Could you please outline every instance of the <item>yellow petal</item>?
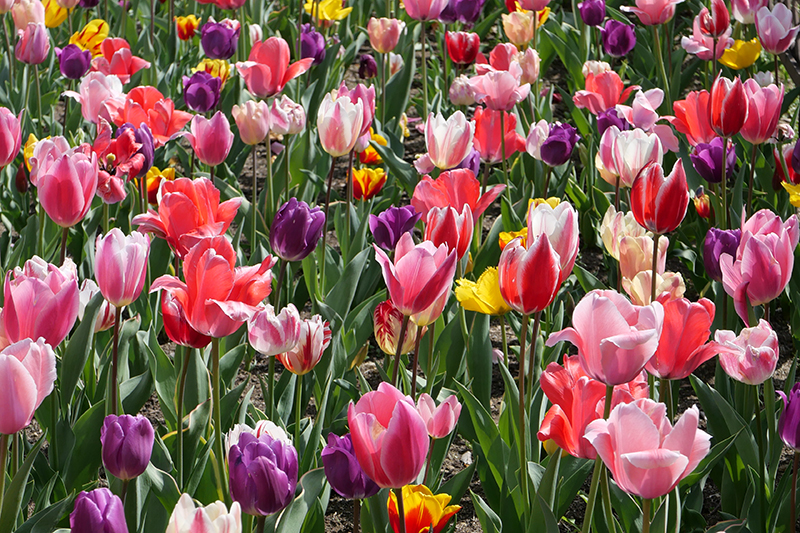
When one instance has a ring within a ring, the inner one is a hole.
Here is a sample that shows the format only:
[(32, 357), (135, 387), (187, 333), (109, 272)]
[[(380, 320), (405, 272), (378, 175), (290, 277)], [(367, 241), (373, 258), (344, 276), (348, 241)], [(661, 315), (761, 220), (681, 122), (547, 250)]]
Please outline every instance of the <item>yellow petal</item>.
[(800, 207), (800, 185), (796, 185), (792, 184), (782, 181), (781, 184), (786, 191), (790, 193), (790, 203), (795, 207)]
[(724, 51), (719, 61), (724, 65), (735, 70), (745, 69), (753, 65), (760, 55), (762, 48), (757, 37), (749, 41), (736, 40), (732, 46)]

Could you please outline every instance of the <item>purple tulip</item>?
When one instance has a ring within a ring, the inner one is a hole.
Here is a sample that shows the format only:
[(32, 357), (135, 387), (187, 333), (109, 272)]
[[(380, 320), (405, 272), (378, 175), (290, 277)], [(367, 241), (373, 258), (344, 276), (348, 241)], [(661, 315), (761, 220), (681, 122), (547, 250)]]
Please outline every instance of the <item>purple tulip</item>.
[(472, 148), (469, 154), (454, 168), (459, 169), (471, 169), (474, 175), (479, 175), (480, 169), (480, 153), (474, 148)]
[(597, 116), (597, 126), (599, 135), (602, 136), (606, 129), (613, 125), (617, 127), (620, 131), (624, 131), (630, 129), (630, 124), (626, 121), (624, 117), (620, 116), (615, 108), (612, 107), (605, 111), (601, 111)]
[(550, 130), (548, 138), (543, 142), (540, 150), (542, 161), (551, 167), (559, 166), (567, 162), (571, 157), (574, 146), (580, 138), (575, 128), (570, 124), (556, 123), (550, 125)]
[(722, 276), (720, 268), (720, 256), (724, 253), (735, 257), (741, 240), (741, 229), (727, 230), (723, 230), (711, 227), (707, 233), (704, 244), (703, 257), (704, 264), (707, 274), (714, 280), (722, 282)]
[(88, 9), (90, 9), (95, 7), (100, 4), (100, 0), (80, 0), (79, 6), (83, 8)]
[(240, 504), (243, 512), (253, 515), (265, 516), (278, 512), (287, 506), (293, 499), (297, 483), (298, 471), (298, 457), (296, 449), (287, 441), (276, 439), (266, 433), (258, 437), (251, 433), (241, 433), (238, 442), (230, 447), (228, 454), (230, 492), (232, 499)]
[(301, 50), (301, 59), (310, 58), (314, 59), (313, 64), (321, 64), (324, 60), (326, 56), (326, 44), (324, 36), (315, 30), (311, 24), (307, 23), (302, 25), (300, 38)]
[(219, 102), (222, 80), (218, 77), (213, 76), (204, 71), (200, 71), (193, 74), (191, 77), (183, 76), (184, 101), (190, 109), (199, 113), (205, 113), (215, 108)]
[(279, 210), (275, 216), (271, 227), (270, 244), (275, 254), (285, 261), (300, 261), (313, 252), (324, 232), (326, 222), (324, 212), (318, 207), (311, 208), (308, 204), (291, 197)]
[(359, 78), (364, 79), (369, 79), (374, 78), (377, 74), (377, 65), (376, 61), (372, 55), (368, 54), (364, 54), (360, 57), (358, 74)]
[(151, 422), (141, 415), (134, 416), (128, 415), (108, 415), (105, 419), (101, 430), (102, 458), (105, 469), (114, 476), (123, 480), (130, 480), (136, 478), (144, 472), (149, 464), (154, 442), (154, 430)]
[(349, 499), (362, 499), (370, 497), (378, 493), (380, 488), (374, 481), (367, 476), (356, 459), (350, 433), (342, 437), (329, 433), (327, 440), (328, 444), (321, 453), (321, 457), (326, 477), (332, 488), (343, 497)]
[(77, 80), (84, 76), (90, 69), (92, 57), (91, 52), (87, 50), (83, 50), (75, 44), (70, 44), (62, 49), (56, 49), (56, 54), (59, 60), (59, 67), (63, 76), (72, 80)]
[[(720, 136), (707, 143), (698, 143), (690, 157), (693, 166), (700, 176), (710, 183), (720, 183), (722, 180), (722, 166), (723, 140)], [(729, 140), (727, 149), (726, 172), (727, 179), (731, 179), (736, 160), (735, 146)]]
[(371, 214), (369, 217), (369, 226), (374, 238), (376, 244), (387, 251), (393, 251), (402, 235), (412, 230), (421, 217), (421, 213), (418, 213), (412, 205), (406, 205), (408, 206), (398, 207), (391, 206), (377, 216)]
[(230, 59), (236, 52), (239, 40), (240, 28), (239, 23), (226, 19), (218, 23), (212, 20), (203, 25), (201, 32), (201, 45), (206, 56), (212, 59)]
[(601, 30), (601, 34), (604, 48), (606, 53), (614, 57), (622, 57), (628, 54), (636, 46), (636, 38), (634, 26), (613, 19), (609, 19)]
[(781, 391), (777, 391), (784, 403), (784, 409), (779, 419), (778, 426), (778, 432), (780, 437), (785, 444), (797, 451), (800, 451), (800, 383), (795, 383), (790, 392), (788, 397)]
[(578, 5), (581, 18), (584, 23), (589, 26), (599, 26), (605, 18), (606, 12), (605, 0), (585, 0)]
[(444, 9), (439, 16), (439, 20), (443, 23), (450, 24), (457, 22), (468, 25), (470, 27), (475, 24), (481, 14), (485, 0), (450, 0), (448, 4)]
[(112, 493), (108, 488), (99, 488), (88, 492), (82, 491), (76, 498), (73, 511), (70, 515), (70, 525), (72, 533), (128, 533), (128, 529), (126, 524), (123, 504), (120, 498)]
[(131, 178), (145, 176), (153, 165), (154, 161), (154, 152), (155, 148), (153, 135), (147, 124), (143, 123), (137, 128), (130, 123), (125, 123), (115, 132), (117, 137), (122, 134), (125, 130), (130, 128), (134, 130), (136, 142), (143, 146), (136, 152), (144, 155), (144, 162), (141, 170), (137, 176), (131, 176)]

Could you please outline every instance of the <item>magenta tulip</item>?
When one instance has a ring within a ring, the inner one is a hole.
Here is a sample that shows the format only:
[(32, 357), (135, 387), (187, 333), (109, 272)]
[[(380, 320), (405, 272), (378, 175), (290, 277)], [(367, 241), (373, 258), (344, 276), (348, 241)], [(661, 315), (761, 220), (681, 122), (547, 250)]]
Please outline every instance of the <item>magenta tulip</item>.
[(37, 65), (43, 63), (46, 59), (50, 49), (50, 45), (48, 31), (44, 23), (29, 23), (24, 32), (20, 34), (20, 38), (15, 48), (15, 55), (16, 59), (24, 63), (32, 65)]
[(759, 385), (771, 377), (775, 371), (779, 356), (779, 344), (777, 335), (768, 322), (762, 319), (757, 326), (743, 329), (738, 336), (732, 331), (726, 330), (718, 330), (715, 334), (715, 341), (729, 350), (720, 354), (719, 361), (723, 369), (732, 379), (751, 385)]
[(760, 42), (764, 50), (776, 55), (785, 52), (791, 46), (800, 30), (800, 25), (792, 27), (792, 12), (783, 2), (776, 2), (772, 10), (765, 6), (760, 8), (756, 13), (755, 20), (755, 24)]
[(118, 308), (129, 305), (139, 297), (144, 284), (150, 248), (149, 237), (143, 233), (135, 232), (127, 236), (118, 228), (114, 228), (104, 236), (98, 236), (96, 243), (95, 273), (98, 285), (105, 299), (111, 304)]
[(218, 110), (210, 120), (200, 115), (195, 115), (191, 123), (191, 133), (186, 134), (198, 159), (202, 162), (212, 167), (220, 164), (228, 157), (234, 138), (227, 116)]
[(15, 159), (21, 148), (21, 128), (20, 124), (21, 116), (15, 116), (11, 111), (4, 107), (0, 107), (0, 169), (8, 165)]
[(745, 94), (748, 100), (748, 107), (749, 111), (740, 132), (741, 136), (751, 144), (761, 144), (767, 142), (775, 133), (781, 113), (781, 109), (784, 97), (784, 88), (782, 84), (779, 89), (774, 83), (762, 88), (754, 79), (750, 78), (744, 82)]
[[(29, 339), (24, 339), (8, 346), (0, 352), (0, 389), (3, 393), (3, 399), (0, 403), (0, 433), (10, 435), (22, 430), (31, 423), (35, 411), (53, 389), (56, 376), (56, 360), (54, 350), (40, 337), (36, 342)], [(52, 312), (48, 319), (53, 320)]]

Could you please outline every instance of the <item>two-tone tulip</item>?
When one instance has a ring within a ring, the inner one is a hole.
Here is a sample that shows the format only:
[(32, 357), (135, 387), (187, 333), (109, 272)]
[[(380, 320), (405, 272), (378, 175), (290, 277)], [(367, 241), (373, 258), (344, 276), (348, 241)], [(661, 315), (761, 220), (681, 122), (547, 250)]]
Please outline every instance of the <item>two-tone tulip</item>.
[(663, 166), (659, 164), (652, 164), (644, 168), (633, 184), (631, 191), (631, 207), (637, 222), (648, 230), (659, 235), (674, 231), (680, 224), (685, 216), (689, 200), (689, 192), (682, 160), (678, 160), (675, 164), (672, 171), (668, 176), (664, 176)]

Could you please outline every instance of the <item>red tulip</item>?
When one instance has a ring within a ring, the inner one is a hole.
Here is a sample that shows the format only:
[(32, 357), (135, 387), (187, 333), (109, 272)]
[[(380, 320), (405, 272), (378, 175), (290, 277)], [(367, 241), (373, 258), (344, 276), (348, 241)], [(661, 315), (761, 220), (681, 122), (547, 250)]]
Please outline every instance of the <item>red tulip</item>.
[(458, 169), (442, 172), (435, 180), (426, 175), (416, 186), (410, 203), (423, 217), (427, 216), (428, 211), (434, 207), (444, 207), (451, 206), (460, 211), (464, 205), (469, 205), (472, 211), (473, 220), (477, 219), (505, 189), (505, 185), (496, 185), (488, 189), (481, 196), (481, 187), (472, 170), (466, 169)]
[(673, 103), (674, 117), (668, 119), (677, 131), (685, 134), (690, 145), (695, 146), (701, 143), (709, 144), (716, 136), (710, 122), (710, 95), (707, 90), (689, 92), (685, 99)]
[(106, 75), (114, 75), (118, 77), (123, 84), (128, 83), (132, 75), (142, 69), (151, 67), (149, 62), (137, 56), (133, 56), (129, 44), (125, 39), (119, 38), (106, 38), (101, 44), (102, 55), (93, 59), (92, 64), (93, 70), (98, 71)]
[(480, 46), (480, 39), (478, 33), (462, 32), (452, 32), (448, 31), (445, 36), (447, 49), (449, 55), (452, 61), (458, 65), (468, 65), (473, 63), (476, 59)]
[(730, 26), (730, 14), (724, 0), (712, 0), (711, 7), (711, 12), (706, 6), (701, 10), (699, 15), (700, 19), (700, 27), (702, 32), (713, 37), (718, 38), (724, 34)]
[(631, 191), (631, 207), (636, 221), (649, 231), (661, 235), (675, 230), (681, 223), (686, 213), (690, 197), (682, 160), (679, 159), (675, 164), (671, 173), (665, 177), (663, 167), (659, 164), (651, 164), (644, 168), (634, 181)]
[(552, 302), (558, 290), (561, 272), (560, 257), (551, 244), (547, 234), (543, 234), (537, 238), (526, 238), (527, 250), (518, 237), (506, 245), (500, 257), (498, 268), (500, 289), (502, 297), (510, 307), (526, 316), (543, 310)]
[(428, 213), (425, 226), (425, 240), (430, 241), (437, 247), (445, 243), (450, 250), (456, 250), (459, 261), (466, 253), (472, 240), (474, 225), (471, 209), (465, 203), (460, 214), (454, 207), (434, 207)]
[[(479, 152), (482, 160), (487, 163), (499, 163), (504, 157), (508, 159), (515, 153), (525, 150), (525, 139), (516, 132), (516, 115), (506, 112), (498, 111), (478, 106), (474, 112), (475, 130), (473, 144), (474, 148)], [(504, 130), (502, 134), (505, 142), (505, 154), (502, 153), (501, 132), (501, 113), (504, 113)]]
[(211, 337), (202, 334), (196, 331), (188, 322), (186, 318), (186, 312), (181, 301), (169, 292), (165, 292), (162, 296), (161, 301), (161, 308), (163, 320), (164, 330), (168, 337), (177, 344), (184, 346), (196, 348), (203, 348), (211, 342)]
[(712, 129), (720, 136), (728, 138), (734, 135), (740, 131), (748, 115), (748, 101), (742, 81), (739, 77), (732, 81), (724, 77), (720, 73), (712, 86), (710, 100)]

